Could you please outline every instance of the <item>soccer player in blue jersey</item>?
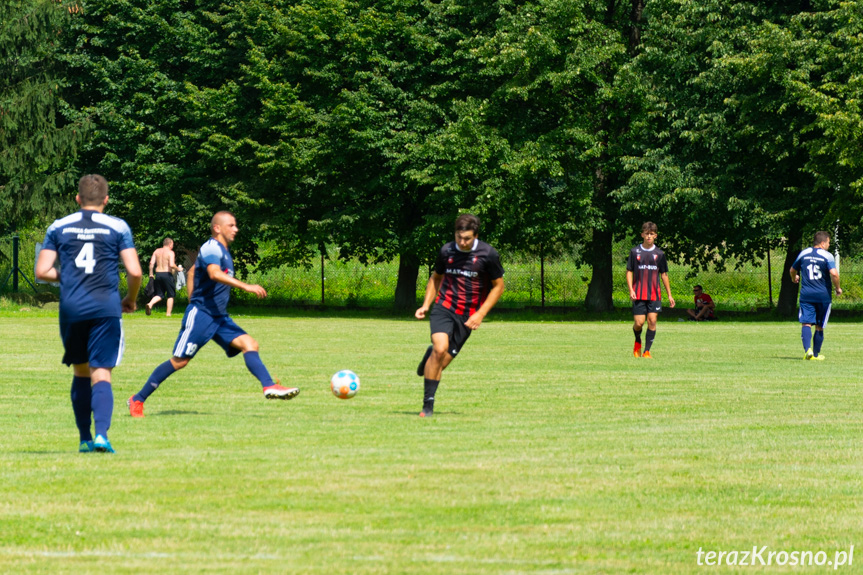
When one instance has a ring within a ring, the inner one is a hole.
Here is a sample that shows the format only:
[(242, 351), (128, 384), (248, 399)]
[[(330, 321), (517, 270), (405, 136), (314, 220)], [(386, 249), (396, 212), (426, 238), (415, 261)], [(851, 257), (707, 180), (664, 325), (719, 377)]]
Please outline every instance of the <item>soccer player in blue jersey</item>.
[[(824, 356), (820, 354), (824, 338), (824, 328), (828, 322), (832, 300), (831, 284), (835, 287), (837, 295), (841, 295), (840, 278), (833, 255), (829, 253), (830, 235), (825, 231), (817, 231), (814, 237), (813, 246), (802, 250), (789, 270), (792, 281), (800, 284), (799, 311), (799, 321), (802, 325), (802, 340), (804, 351), (804, 360), (825, 360)], [(813, 338), (812, 329), (814, 324), (816, 330)]]
[[(642, 227), (642, 243), (631, 249), (626, 268), (626, 279), (632, 303), (632, 311), (634, 320), (633, 329), (635, 340), (633, 351), (634, 357), (652, 358), (650, 350), (655, 337), (658, 315), (661, 311), (661, 290), (660, 281), (664, 285), (671, 307), (675, 308), (675, 301), (671, 293), (667, 261), (664, 252), (654, 244), (659, 230), (654, 222), (645, 222)], [(645, 320), (648, 324), (643, 352), (641, 334)]]
[(211, 339), (223, 348), (229, 358), (242, 352), (247, 368), (262, 384), (264, 396), (268, 399), (291, 399), (299, 394), (299, 388), (287, 388), (275, 383), (259, 357), (257, 341), (238, 326), (226, 312), (231, 288), (238, 288), (263, 298), (268, 294), (262, 286), (244, 283), (234, 277), (234, 267), (229, 247), (234, 240), (238, 231), (236, 220), (231, 212), (221, 211), (214, 215), (211, 222), (212, 237), (200, 249), (195, 263), (188, 273), (188, 290), (190, 294), (190, 304), (185, 311), (179, 335), (175, 344), (172, 357), (156, 368), (140, 391), (127, 401), (131, 417), (143, 417), (144, 402), (170, 375), (185, 367), (200, 349)]
[[(107, 438), (113, 412), (112, 369), (121, 363), (124, 345), (121, 313), (135, 311), (137, 294), (141, 284), (142, 272), (129, 227), (124, 220), (103, 214), (108, 201), (108, 183), (101, 175), (88, 175), (81, 178), (76, 202), (82, 207), (80, 211), (55, 221), (48, 229), (36, 265), (36, 278), (48, 282), (60, 281), (60, 332), (64, 347), (63, 363), (73, 366), (71, 400), (80, 439), (79, 452), (115, 452)], [(128, 290), (124, 299), (120, 299), (118, 259), (122, 261), (126, 269)], [(95, 440), (91, 433), (91, 412), (95, 428)], [(59, 257), (60, 271), (53, 266)]]

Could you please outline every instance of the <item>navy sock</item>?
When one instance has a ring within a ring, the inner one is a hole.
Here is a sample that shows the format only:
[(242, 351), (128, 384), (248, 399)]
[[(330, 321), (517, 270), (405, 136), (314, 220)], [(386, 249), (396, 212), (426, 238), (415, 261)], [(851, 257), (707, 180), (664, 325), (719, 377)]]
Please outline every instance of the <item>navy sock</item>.
[(435, 380), (424, 378), (424, 389), (423, 412), (432, 412), (434, 407), (435, 396), (440, 380)]
[(110, 383), (106, 381), (101, 381), (93, 385), (91, 391), (91, 409), (92, 409), (96, 435), (101, 435), (106, 438), (109, 427), (110, 428), (113, 409), (113, 391)]
[(91, 432), (91, 381), (90, 377), (82, 377), (74, 376), (71, 388), (71, 400), (76, 423), (79, 431), (80, 441), (91, 441), (93, 438)]
[(802, 340), (804, 351), (808, 351), (812, 344), (812, 331), (811, 326), (805, 325), (802, 328)]
[(656, 334), (656, 330), (647, 329), (645, 341), (645, 346), (644, 350), (645, 352), (650, 350)]
[(136, 401), (144, 402), (159, 386), (163, 382), (176, 371), (170, 360), (161, 364), (155, 369), (142, 388), (133, 398)]
[(642, 331), (640, 330), (636, 331), (634, 328), (633, 330), (635, 338), (635, 343), (641, 343), (641, 337)]
[(244, 352), (243, 356), (247, 369), (260, 381), (263, 387), (267, 387), (273, 385), (273, 381), (268, 371), (262, 362), (257, 351)]
[(816, 330), (814, 335), (813, 348), (814, 355), (818, 356), (821, 350), (824, 338), (824, 334), (823, 330)]

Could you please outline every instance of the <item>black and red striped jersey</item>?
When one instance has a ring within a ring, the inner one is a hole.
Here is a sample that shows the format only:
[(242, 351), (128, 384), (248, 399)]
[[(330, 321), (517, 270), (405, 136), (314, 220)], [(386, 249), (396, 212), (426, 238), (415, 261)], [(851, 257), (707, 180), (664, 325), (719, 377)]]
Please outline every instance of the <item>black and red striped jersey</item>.
[(664, 252), (655, 245), (649, 251), (640, 244), (631, 249), (627, 264), (626, 269), (633, 273), (633, 287), (637, 300), (661, 301), (661, 291), (660, 274), (667, 273), (668, 269), (667, 261)]
[(435, 302), (459, 315), (468, 317), (479, 309), (485, 301), (490, 290), (492, 280), (500, 278), (504, 275), (498, 252), (488, 244), (477, 239), (469, 252), (461, 252), (453, 240), (442, 247), (435, 264), (434, 271), (444, 276)]

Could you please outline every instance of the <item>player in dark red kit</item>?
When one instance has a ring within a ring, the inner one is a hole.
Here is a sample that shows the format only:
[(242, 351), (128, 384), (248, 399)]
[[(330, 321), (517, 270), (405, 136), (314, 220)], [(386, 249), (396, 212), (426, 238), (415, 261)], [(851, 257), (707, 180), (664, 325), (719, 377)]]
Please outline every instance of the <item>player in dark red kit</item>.
[[(668, 266), (664, 252), (655, 245), (657, 234), (657, 225), (652, 222), (645, 222), (642, 227), (642, 243), (631, 250), (627, 263), (626, 278), (633, 306), (635, 345), (632, 353), (636, 357), (652, 358), (650, 351), (655, 335), (658, 315), (661, 311), (661, 292), (660, 279), (665, 288), (671, 308), (675, 307), (675, 301), (672, 297), (668, 275)], [(646, 338), (642, 353), (641, 332), (646, 319), (648, 324)]]
[(473, 331), (479, 328), (484, 318), (498, 301), (504, 290), (503, 270), (498, 253), (492, 246), (478, 239), (479, 219), (472, 214), (463, 214), (455, 220), (455, 240), (444, 245), (439, 254), (427, 286), (425, 298), (422, 306), (415, 313), (416, 319), (424, 319), (430, 308), (431, 344), (419, 365), (417, 374), (424, 377), (424, 399), (421, 417), (432, 417), (435, 395), (443, 371), (458, 353)]

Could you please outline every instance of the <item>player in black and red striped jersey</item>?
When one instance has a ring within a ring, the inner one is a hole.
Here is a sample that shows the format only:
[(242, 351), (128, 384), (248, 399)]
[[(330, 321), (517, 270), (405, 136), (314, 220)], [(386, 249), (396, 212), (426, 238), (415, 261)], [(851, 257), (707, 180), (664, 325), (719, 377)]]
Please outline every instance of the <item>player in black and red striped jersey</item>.
[(430, 319), (432, 345), (428, 347), (416, 373), (424, 378), (424, 399), (421, 417), (432, 417), (435, 395), (443, 371), (458, 353), (473, 331), (479, 328), (484, 318), (497, 302), (504, 290), (503, 270), (498, 253), (492, 246), (478, 239), (479, 219), (472, 214), (463, 214), (455, 220), (455, 240), (444, 245), (439, 254), (427, 286), (424, 303), (415, 313), (416, 319), (424, 319), (431, 308)]
[[(631, 250), (627, 263), (626, 278), (633, 306), (635, 345), (632, 353), (636, 357), (652, 358), (650, 351), (655, 335), (658, 315), (661, 311), (661, 281), (665, 288), (671, 308), (675, 307), (675, 301), (672, 296), (668, 274), (668, 266), (664, 252), (655, 245), (657, 234), (657, 225), (652, 222), (645, 222), (642, 227), (642, 243)], [(645, 319), (648, 325), (643, 354), (641, 336)]]

